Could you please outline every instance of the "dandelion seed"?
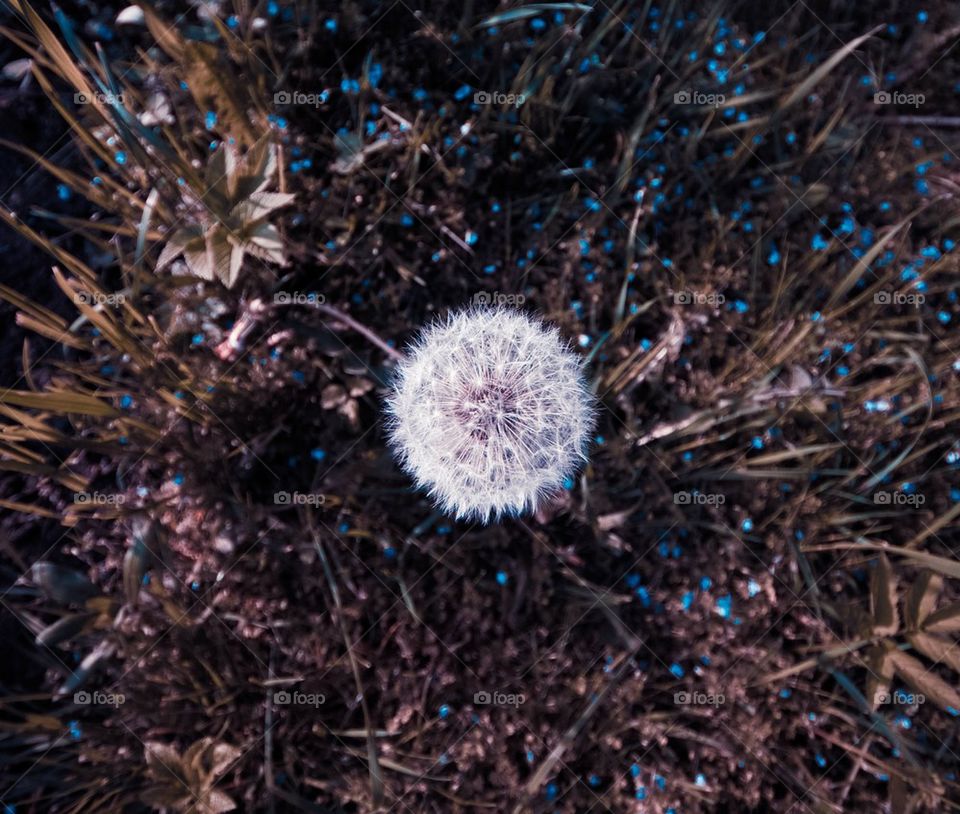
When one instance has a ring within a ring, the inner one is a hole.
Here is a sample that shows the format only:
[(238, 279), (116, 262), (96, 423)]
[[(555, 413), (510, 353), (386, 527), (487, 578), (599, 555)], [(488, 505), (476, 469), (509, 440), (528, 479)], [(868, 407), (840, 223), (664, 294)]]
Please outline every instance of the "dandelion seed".
[(458, 312), (427, 329), (399, 367), (395, 387), (387, 403), (391, 441), (399, 460), (420, 487), (426, 489), (439, 505), (459, 518), (473, 518), (486, 522), (506, 514), (517, 514), (534, 510), (548, 495), (566, 486), (584, 456), (594, 421), (593, 399), (587, 387), (579, 358), (564, 346), (558, 331), (518, 311), (505, 308), (482, 308)]

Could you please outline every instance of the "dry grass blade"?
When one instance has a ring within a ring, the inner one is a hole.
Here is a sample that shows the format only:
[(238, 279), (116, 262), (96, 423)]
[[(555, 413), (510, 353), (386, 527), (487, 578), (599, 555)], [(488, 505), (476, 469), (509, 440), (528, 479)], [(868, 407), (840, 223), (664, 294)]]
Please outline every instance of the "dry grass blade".
[(821, 64), (794, 89), (779, 106), (777, 115), (780, 116), (798, 102), (806, 98), (814, 88), (828, 76), (830, 72), (863, 43), (884, 28), (884, 25), (877, 25), (867, 33), (847, 43)]

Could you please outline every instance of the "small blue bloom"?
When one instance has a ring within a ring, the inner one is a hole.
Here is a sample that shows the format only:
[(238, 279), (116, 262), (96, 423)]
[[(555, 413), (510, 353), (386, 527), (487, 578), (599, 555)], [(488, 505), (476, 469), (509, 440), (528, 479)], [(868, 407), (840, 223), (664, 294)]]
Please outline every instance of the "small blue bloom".
[(732, 610), (732, 598), (730, 594), (728, 594), (716, 599), (715, 606), (718, 613), (722, 618), (729, 618)]

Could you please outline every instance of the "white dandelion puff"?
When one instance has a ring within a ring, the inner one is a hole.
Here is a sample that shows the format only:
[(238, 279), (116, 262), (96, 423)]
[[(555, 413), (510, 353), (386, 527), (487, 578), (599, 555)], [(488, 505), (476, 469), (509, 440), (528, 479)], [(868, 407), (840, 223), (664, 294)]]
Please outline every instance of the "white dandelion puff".
[(399, 461), (420, 488), (426, 489), (444, 511), (461, 518), (485, 521), (505, 515), (533, 511), (543, 499), (560, 488), (586, 459), (587, 442), (594, 423), (594, 400), (585, 381), (580, 358), (568, 349), (557, 330), (519, 311), (506, 308), (478, 308), (458, 312), (426, 329), (399, 365), (393, 390), (387, 401), (390, 441)]

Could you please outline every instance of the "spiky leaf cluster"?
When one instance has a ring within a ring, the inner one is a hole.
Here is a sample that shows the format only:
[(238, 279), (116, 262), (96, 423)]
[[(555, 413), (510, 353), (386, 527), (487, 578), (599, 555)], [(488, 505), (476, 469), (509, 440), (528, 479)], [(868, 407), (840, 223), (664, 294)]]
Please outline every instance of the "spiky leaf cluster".
[(177, 230), (162, 250), (156, 269), (160, 271), (182, 254), (191, 273), (205, 280), (219, 279), (229, 288), (236, 283), (245, 253), (283, 266), (286, 262), (279, 232), (267, 219), (273, 211), (292, 202), (293, 194), (266, 191), (275, 178), (277, 167), (276, 146), (265, 136), (242, 158), (238, 159), (235, 147), (226, 142), (217, 149), (207, 167), (205, 176), (207, 187), (199, 202), (197, 222)]

